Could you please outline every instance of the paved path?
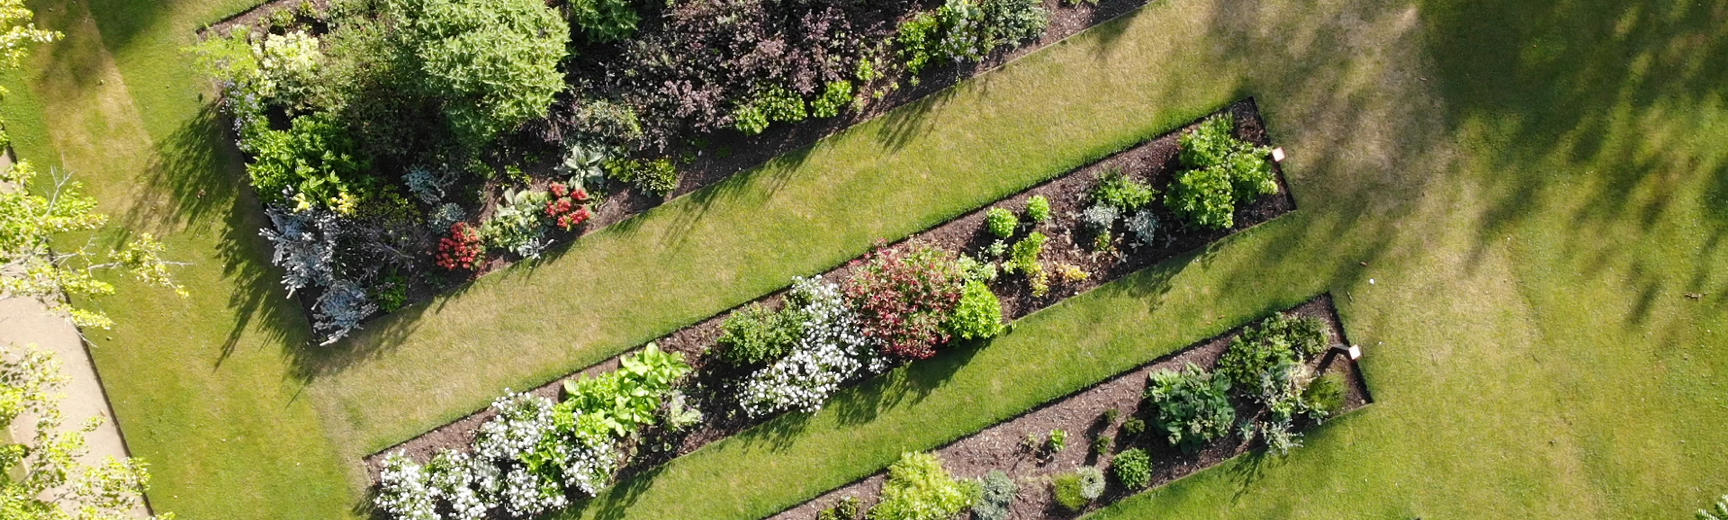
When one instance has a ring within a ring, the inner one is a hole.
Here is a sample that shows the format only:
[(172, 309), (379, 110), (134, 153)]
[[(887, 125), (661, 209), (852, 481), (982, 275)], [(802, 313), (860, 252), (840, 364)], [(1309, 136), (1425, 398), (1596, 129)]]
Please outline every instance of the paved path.
[[(52, 313), (42, 302), (24, 298), (0, 298), (0, 344), (11, 344), (20, 347), (33, 344), (58, 356), (67, 377), (61, 408), (63, 415), (63, 429), (78, 429), (93, 417), (100, 417), (103, 421), (99, 428), (84, 436), (89, 450), (80, 460), (87, 465), (96, 466), (110, 458), (121, 459), (129, 455), (92, 361), (86, 351), (78, 330), (66, 317)], [(33, 421), (21, 416), (12, 426), (10, 434), (13, 439), (28, 439), (34, 436)], [(0, 168), (9, 168), (13, 162), (11, 148), (0, 150)], [(141, 507), (133, 511), (133, 517), (149, 517), (148, 511)]]
[[(93, 417), (102, 417), (103, 425), (85, 436), (90, 451), (80, 460), (91, 465), (100, 464), (109, 457), (123, 458), (129, 455), (113, 417), (93, 365), (85, 350), (77, 329), (63, 317), (52, 313), (40, 302), (21, 298), (0, 299), (0, 344), (26, 345), (33, 344), (42, 349), (55, 353), (60, 360), (68, 378), (61, 404), (65, 428), (76, 429)], [(21, 420), (13, 428), (13, 438), (26, 439), (31, 435), (31, 421)], [(139, 517), (149, 516), (141, 507), (133, 513)]]

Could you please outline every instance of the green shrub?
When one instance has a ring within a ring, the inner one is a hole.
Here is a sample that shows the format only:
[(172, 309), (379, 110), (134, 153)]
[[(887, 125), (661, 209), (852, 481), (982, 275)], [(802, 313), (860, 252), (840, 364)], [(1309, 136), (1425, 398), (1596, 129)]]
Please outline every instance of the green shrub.
[(993, 338), (1004, 330), (1002, 310), (1000, 300), (982, 280), (971, 279), (964, 287), (960, 301), (947, 323), (947, 328), (953, 336), (966, 340)]
[(481, 233), (489, 247), (510, 251), (524, 258), (537, 258), (548, 244), (546, 233), (548, 229), (544, 209), (551, 197), (547, 192), (528, 190), (521, 191), (507, 190), (497, 212), (481, 225)]
[(568, 5), (570, 21), (584, 32), (591, 41), (600, 42), (610, 42), (623, 40), (630, 37), (635, 31), (640, 20), (640, 16), (633, 8), (628, 0), (569, 0)]
[(1067, 431), (1060, 429), (1055, 429), (1050, 431), (1045, 441), (1044, 450), (1047, 455), (1054, 455), (1064, 450), (1066, 446)]
[(554, 97), (565, 89), (564, 75), (557, 66), (565, 56), (570, 32), (565, 20), (540, 0), (411, 0), (385, 3), (398, 25), (393, 34), (418, 62), (419, 86), (427, 95), (440, 101), (444, 114), (460, 141), (476, 149), (492, 140), (501, 132), (512, 130), (530, 120), (544, 116)]
[(360, 209), (368, 192), (373, 191), (378, 181), (369, 176), (370, 162), (364, 158), (344, 127), (321, 115), (310, 115), (293, 119), (288, 130), (261, 129), (244, 136), (240, 147), (254, 156), (247, 166), (247, 172), (258, 196), (267, 205), (285, 205), (297, 211), (327, 209), (343, 215), (352, 215)]
[(814, 100), (810, 102), (810, 117), (827, 118), (836, 116), (852, 102), (853, 96), (853, 86), (851, 82), (844, 80), (836, 80), (826, 84), (821, 95)]
[(1039, 195), (1028, 198), (1026, 213), (1027, 218), (1035, 223), (1040, 223), (1048, 221), (1051, 217), (1051, 208), (1049, 200), (1045, 196)]
[(1146, 424), (1143, 419), (1136, 417), (1131, 417), (1124, 422), (1120, 431), (1123, 436), (1132, 439), (1138, 439), (1146, 432)]
[(1309, 359), (1324, 352), (1329, 344), (1327, 333), (1328, 326), (1324, 320), (1315, 317), (1290, 315), (1279, 313), (1244, 329), (1242, 336), (1246, 341), (1262, 341), (1275, 340), (1284, 342), (1301, 359)]
[(1048, 293), (1049, 288), (1047, 274), (1041, 261), (1039, 260), (1048, 237), (1040, 232), (1034, 231), (1010, 247), (1009, 260), (1003, 264), (1004, 271), (1012, 272), (1017, 271), (1025, 274), (1032, 289), (1032, 294), (1037, 297), (1041, 297)]
[(720, 336), (717, 341), (717, 358), (736, 366), (755, 366), (783, 357), (793, 347), (803, 334), (804, 314), (792, 310), (776, 311), (758, 303), (753, 303), (729, 315), (722, 324)]
[(1111, 407), (1101, 414), (1100, 419), (1100, 423), (1105, 426), (1113, 425), (1120, 416), (1120, 410)]
[(847, 496), (828, 508), (821, 510), (817, 516), (817, 520), (857, 520), (860, 508), (860, 501), (855, 497), (851, 496)]
[(972, 505), (975, 495), (969, 485), (950, 476), (937, 457), (929, 453), (907, 453), (889, 468), (888, 477), (883, 488), (881, 500), (870, 510), (870, 519), (875, 520), (951, 520)]
[(795, 92), (782, 86), (774, 85), (757, 94), (754, 98), (739, 106), (733, 113), (734, 127), (749, 135), (761, 134), (772, 122), (798, 122), (808, 117), (805, 101)]
[(1225, 229), (1233, 227), (1235, 206), (1229, 180), (1222, 171), (1215, 169), (1185, 170), (1178, 176), (1165, 201), (1168, 208), (1191, 224), (1206, 228)]
[(578, 414), (586, 427), (600, 430), (592, 433), (603, 433), (621, 438), (633, 435), (643, 427), (654, 424), (663, 399), (670, 392), (677, 381), (691, 370), (680, 354), (661, 351), (655, 343), (649, 343), (641, 352), (620, 357), (620, 369), (603, 375), (564, 381), (563, 387), (567, 396), (565, 401), (558, 406), (559, 414), (566, 421), (575, 421)]
[(1324, 322), (1316, 318), (1290, 316), (1278, 314), (1247, 327), (1235, 338), (1218, 363), (1217, 371), (1228, 379), (1238, 392), (1249, 394), (1257, 392), (1264, 376), (1281, 363), (1298, 361), (1324, 351), (1327, 342)]
[(1091, 445), (1091, 453), (1096, 456), (1100, 456), (1108, 453), (1114, 446), (1114, 439), (1108, 435), (1101, 434), (1095, 437)]
[(981, 493), (979, 499), (972, 509), (974, 520), (1005, 520), (1009, 518), (1010, 509), (1018, 494), (1018, 486), (1015, 481), (1000, 470), (991, 470), (982, 480)]
[(1142, 489), (1151, 483), (1152, 477), (1151, 458), (1145, 451), (1139, 448), (1131, 448), (1120, 453), (1112, 460), (1111, 467), (1112, 472), (1120, 483), (1126, 488), (1132, 490)]
[(1312, 414), (1319, 418), (1329, 417), (1342, 411), (1345, 405), (1345, 383), (1343, 377), (1337, 374), (1329, 374), (1312, 381), (1304, 390), (1301, 399), (1306, 403)]
[(1011, 237), (1018, 226), (1019, 222), (1018, 218), (1009, 210), (1002, 208), (992, 208), (986, 212), (986, 226), (989, 232), (997, 237), (1005, 239)]
[(936, 48), (942, 26), (941, 22), (933, 13), (919, 13), (904, 22), (899, 26), (895, 40), (899, 47), (899, 54), (909, 74), (916, 76), (928, 64), (931, 59), (939, 57)]
[(1118, 214), (1134, 211), (1148, 205), (1156, 198), (1156, 191), (1145, 182), (1128, 175), (1120, 168), (1110, 168), (1098, 176), (1098, 184), (1094, 186), (1090, 193), (1095, 205), (1109, 206), (1118, 210)]
[(1270, 164), (1266, 158), (1268, 150), (1235, 138), (1233, 134), (1234, 122), (1230, 115), (1211, 117), (1202, 122), (1196, 130), (1182, 134), (1180, 141), (1180, 161), (1187, 170), (1179, 175), (1164, 203), (1172, 210), (1195, 225), (1217, 229), (1234, 227), (1233, 216), (1236, 207), (1279, 190)]
[(1094, 500), (1101, 496), (1104, 488), (1104, 479), (1101, 471), (1094, 467), (1082, 467), (1074, 472), (1060, 475), (1052, 480), (1053, 495), (1058, 503), (1068, 510), (1077, 512), (1083, 510)]
[(628, 183), (649, 194), (664, 197), (678, 186), (678, 173), (670, 159), (664, 158), (649, 160), (627, 158), (607, 160), (604, 164), (607, 176), (618, 181)]
[(1191, 452), (1227, 434), (1235, 419), (1235, 412), (1228, 398), (1229, 381), (1205, 372), (1190, 363), (1181, 371), (1162, 370), (1152, 373), (1145, 394), (1145, 404), (1152, 409), (1152, 422), (1172, 445)]

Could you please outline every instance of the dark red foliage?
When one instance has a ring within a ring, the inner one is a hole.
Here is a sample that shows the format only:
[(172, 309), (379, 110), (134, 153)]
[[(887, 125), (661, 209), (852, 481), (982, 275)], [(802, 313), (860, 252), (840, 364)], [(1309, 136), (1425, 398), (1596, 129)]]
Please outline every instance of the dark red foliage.
[(894, 248), (879, 248), (856, 262), (856, 269), (845, 287), (845, 295), (860, 315), (864, 335), (880, 342), (886, 354), (905, 359), (923, 359), (933, 356), (937, 347), (947, 343), (951, 339), (944, 326), (959, 304), (965, 281), (954, 254), (919, 242), (911, 242)]
[(481, 235), (477, 229), (465, 222), (457, 222), (451, 226), (450, 236), (440, 239), (435, 259), (437, 265), (447, 270), (476, 270), (483, 261), (485, 249)]

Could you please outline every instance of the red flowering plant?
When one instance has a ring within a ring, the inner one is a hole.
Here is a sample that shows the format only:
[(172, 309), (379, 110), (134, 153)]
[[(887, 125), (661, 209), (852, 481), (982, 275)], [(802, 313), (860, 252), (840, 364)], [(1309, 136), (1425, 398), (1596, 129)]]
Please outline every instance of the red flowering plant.
[(548, 186), (552, 197), (546, 206), (546, 215), (554, 224), (566, 231), (571, 231), (577, 226), (592, 218), (593, 214), (589, 204), (592, 197), (584, 188), (579, 187), (572, 189), (564, 182), (553, 182)]
[(886, 354), (903, 359), (924, 359), (935, 355), (935, 348), (948, 342), (952, 337), (945, 326), (959, 305), (966, 280), (954, 253), (919, 242), (911, 242), (893, 248), (881, 247), (854, 263), (855, 269), (845, 288), (845, 294), (852, 307), (859, 312), (863, 335), (881, 343)]
[(440, 239), (435, 259), (437, 266), (452, 271), (478, 269), (484, 260), (485, 245), (481, 234), (477, 228), (465, 222), (457, 222), (451, 226), (450, 236)]

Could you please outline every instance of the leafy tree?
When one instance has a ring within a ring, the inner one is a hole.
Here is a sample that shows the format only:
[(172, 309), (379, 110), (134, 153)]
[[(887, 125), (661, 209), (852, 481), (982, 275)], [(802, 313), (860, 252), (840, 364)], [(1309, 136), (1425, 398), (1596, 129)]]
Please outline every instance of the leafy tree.
[(544, 116), (554, 97), (566, 87), (558, 65), (565, 55), (570, 31), (565, 21), (540, 0), (397, 0), (391, 3), (392, 17), (401, 24), (400, 39), (406, 50), (420, 61), (421, 86), (427, 94), (440, 100), (453, 131), (465, 142), (476, 147), (535, 118)]
[(124, 268), (140, 281), (172, 289), (183, 298), (187, 292), (170, 277), (169, 263), (161, 258), (165, 246), (149, 233), (142, 233), (104, 255), (95, 251), (95, 236), (76, 249), (52, 250), (55, 239), (71, 233), (92, 231), (106, 223), (108, 217), (95, 211), (96, 201), (80, 193), (78, 184), (67, 176), (56, 174), (46, 194), (35, 194), (31, 181), (38, 175), (28, 162), (21, 162), (0, 173), (0, 297), (24, 297), (42, 300), (57, 312), (63, 313), (79, 326), (107, 328), (114, 322), (102, 312), (75, 307), (63, 300), (61, 296), (98, 296), (114, 294), (114, 285), (96, 278), (97, 272), (112, 268)]
[[(149, 480), (146, 464), (139, 459), (107, 460), (100, 465), (88, 466), (77, 460), (88, 452), (84, 435), (95, 430), (101, 423), (97, 419), (76, 429), (65, 429), (57, 398), (66, 382), (59, 361), (52, 353), (28, 347), (21, 350), (0, 344), (0, 431), (5, 431), (25, 417), (33, 424), (31, 439), (14, 442), (0, 442), (0, 518), (11, 520), (118, 520), (131, 517), (131, 511), (139, 507)], [(162, 515), (157, 520), (165, 520), (173, 516)]]

